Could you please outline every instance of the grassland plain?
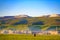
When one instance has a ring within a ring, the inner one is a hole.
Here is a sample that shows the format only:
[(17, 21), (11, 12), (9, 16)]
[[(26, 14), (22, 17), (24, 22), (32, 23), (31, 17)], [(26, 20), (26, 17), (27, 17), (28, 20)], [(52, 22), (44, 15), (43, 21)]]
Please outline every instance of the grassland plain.
[(0, 40), (60, 40), (60, 35), (37, 35), (35, 38), (34, 35), (30, 34), (29, 34), (0, 34)]

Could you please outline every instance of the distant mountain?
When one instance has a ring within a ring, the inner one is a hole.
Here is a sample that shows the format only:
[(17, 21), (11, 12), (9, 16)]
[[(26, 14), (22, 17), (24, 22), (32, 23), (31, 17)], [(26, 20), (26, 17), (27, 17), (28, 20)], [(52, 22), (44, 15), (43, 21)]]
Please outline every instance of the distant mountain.
[(21, 18), (30, 18), (32, 16), (24, 15), (18, 15), (16, 16), (6, 16), (0, 17), (0, 19), (7, 19), (5, 18), (10, 19)]
[(5, 16), (2, 18), (14, 18), (14, 16)]
[[(0, 21), (1, 20), (5, 19), (3, 20), (10, 19), (18, 19), (22, 18), (20, 19), (27, 18), (33, 18), (31, 16), (25, 15), (17, 15), (15, 16), (8, 16), (0, 17)], [(43, 17), (41, 18), (47, 17), (45, 18), (52, 17), (60, 17), (60, 14), (52, 14), (48, 15), (38, 16), (39, 17)]]
[[(26, 18), (27, 17), (28, 18), (32, 16), (24, 15), (17, 15), (15, 16), (8, 16), (0, 17), (0, 19), (5, 18)], [(39, 17), (60, 17), (60, 14), (52, 14), (48, 15), (38, 16)]]
[(14, 16), (3, 16), (5, 17), (0, 17), (0, 20), (7, 19), (14, 19)]
[(59, 17), (60, 15), (60, 14), (52, 14), (48, 17)]
[(20, 18), (27, 17), (27, 18), (31, 16), (25, 15), (18, 15), (13, 17), (18, 18)]
[(60, 14), (52, 14), (50, 15), (46, 15), (40, 17), (60, 17)]

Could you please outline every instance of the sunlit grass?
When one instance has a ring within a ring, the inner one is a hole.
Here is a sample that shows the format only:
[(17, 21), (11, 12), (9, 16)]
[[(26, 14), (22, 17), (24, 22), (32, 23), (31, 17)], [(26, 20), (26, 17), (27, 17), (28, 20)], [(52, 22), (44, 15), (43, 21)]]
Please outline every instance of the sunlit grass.
[(33, 36), (35, 35), (29, 34), (0, 34), (0, 39), (3, 40), (60, 40), (60, 35), (36, 35), (36, 37)]

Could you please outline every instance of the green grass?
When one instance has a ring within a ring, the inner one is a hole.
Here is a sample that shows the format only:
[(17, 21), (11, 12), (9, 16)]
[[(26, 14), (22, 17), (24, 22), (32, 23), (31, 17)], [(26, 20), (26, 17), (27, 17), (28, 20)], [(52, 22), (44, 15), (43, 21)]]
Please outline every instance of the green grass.
[(35, 37), (31, 34), (0, 34), (0, 40), (60, 40), (60, 35), (38, 35)]

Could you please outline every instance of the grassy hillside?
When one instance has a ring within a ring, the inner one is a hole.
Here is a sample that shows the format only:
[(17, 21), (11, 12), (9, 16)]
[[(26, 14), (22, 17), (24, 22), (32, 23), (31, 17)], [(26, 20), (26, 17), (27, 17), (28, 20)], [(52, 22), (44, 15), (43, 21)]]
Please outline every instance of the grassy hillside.
[[(14, 18), (15, 19), (3, 18), (3, 19), (0, 19), (0, 30), (2, 30), (2, 29), (11, 29), (12, 28), (12, 29), (18, 29), (21, 30), (21, 29), (27, 29), (32, 26), (33, 27), (34, 25), (37, 25), (36, 27), (40, 27), (41, 30), (46, 30), (52, 26), (59, 26), (59, 28), (60, 28), (60, 17), (30, 17), (30, 18)], [(38, 26), (39, 24), (40, 26)], [(60, 30), (60, 29), (59, 30)]]

